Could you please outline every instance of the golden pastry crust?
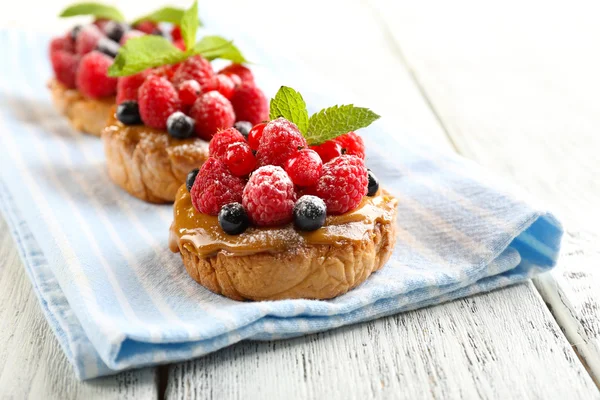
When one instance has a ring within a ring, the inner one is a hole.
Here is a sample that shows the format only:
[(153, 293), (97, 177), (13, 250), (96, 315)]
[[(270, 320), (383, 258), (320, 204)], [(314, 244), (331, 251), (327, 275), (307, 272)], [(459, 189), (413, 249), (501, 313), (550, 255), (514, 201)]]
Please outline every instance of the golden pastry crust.
[(374, 272), (380, 269), (391, 256), (396, 241), (396, 212), (390, 223), (376, 223), (364, 240), (326, 245), (322, 244), (305, 245), (283, 252), (260, 252), (248, 255), (235, 255), (222, 250), (210, 257), (200, 257), (185, 246), (180, 245), (179, 249), (188, 274), (199, 283), (213, 292), (237, 300), (273, 300), (302, 298), (311, 299), (330, 299), (345, 293), (362, 283)]
[(85, 97), (76, 89), (69, 89), (55, 79), (48, 81), (48, 88), (50, 89), (54, 105), (58, 111), (68, 119), (74, 129), (97, 136), (101, 135), (102, 130), (105, 126), (110, 113), (115, 103), (115, 96), (99, 99), (93, 99)]
[(188, 172), (195, 168), (199, 168), (208, 157), (208, 142), (198, 138), (181, 140), (172, 138), (166, 131), (153, 129), (142, 125), (138, 126), (126, 126), (114, 118), (114, 108), (107, 124), (102, 133), (102, 138), (104, 145), (108, 171), (110, 178), (118, 185), (132, 195), (142, 200), (153, 203), (169, 203), (174, 201), (178, 189), (185, 182)]

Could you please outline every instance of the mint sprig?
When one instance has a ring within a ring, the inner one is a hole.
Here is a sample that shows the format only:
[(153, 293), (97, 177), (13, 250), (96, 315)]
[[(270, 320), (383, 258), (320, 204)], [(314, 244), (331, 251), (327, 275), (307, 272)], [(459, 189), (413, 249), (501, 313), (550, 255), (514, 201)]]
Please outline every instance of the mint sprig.
[(138, 18), (131, 23), (131, 25), (136, 25), (143, 21), (160, 22), (164, 22), (174, 24), (179, 24), (184, 14), (185, 10), (176, 7), (166, 6), (144, 16)]
[(120, 48), (116, 58), (108, 71), (108, 75), (114, 77), (132, 75), (146, 69), (181, 62), (194, 55), (201, 55), (209, 60), (218, 58), (230, 60), (235, 63), (247, 62), (238, 48), (234, 46), (232, 42), (218, 36), (206, 36), (196, 44), (196, 35), (199, 24), (197, 14), (198, 8), (196, 0), (192, 6), (184, 12), (179, 23), (182, 33), (182, 37), (186, 46), (187, 51), (182, 51), (165, 38), (149, 35), (130, 39)]
[(86, 15), (90, 15), (99, 18), (104, 18), (114, 20), (120, 22), (124, 22), (126, 17), (115, 7), (95, 2), (85, 2), (83, 3), (77, 3), (67, 7), (58, 15), (61, 17), (68, 17)]
[(309, 117), (305, 102), (300, 93), (289, 87), (282, 86), (270, 103), (270, 119), (275, 119), (281, 117), (285, 118), (297, 125), (297, 126), (309, 145), (318, 145), (339, 136), (368, 126), (381, 117), (367, 108), (357, 107), (351, 104), (325, 108)]

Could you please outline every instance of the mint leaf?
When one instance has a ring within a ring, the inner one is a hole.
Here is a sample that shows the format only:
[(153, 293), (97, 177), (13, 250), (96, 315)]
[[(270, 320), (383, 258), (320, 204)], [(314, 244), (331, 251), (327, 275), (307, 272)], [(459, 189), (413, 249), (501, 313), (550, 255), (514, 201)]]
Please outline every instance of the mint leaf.
[(119, 52), (113, 63), (108, 70), (108, 75), (114, 77), (132, 75), (146, 69), (168, 64), (175, 64), (184, 60), (188, 55), (177, 48), (168, 40), (163, 37), (152, 35), (148, 35), (129, 39), (124, 46), (120, 48)]
[(186, 49), (191, 49), (196, 42), (196, 35), (199, 24), (198, 17), (198, 7), (197, 0), (195, 0), (192, 6), (184, 12), (180, 22), (180, 25), (182, 33), (182, 37), (186, 46)]
[(277, 118), (282, 117), (294, 123), (303, 134), (306, 134), (309, 127), (309, 122), (308, 113), (305, 102), (300, 93), (289, 87), (281, 86), (274, 98), (271, 99), (270, 104), (270, 119), (273, 120)]
[(179, 24), (184, 14), (184, 9), (168, 6), (166, 6), (155, 11), (149, 14), (139, 18), (138, 18), (130, 24), (135, 25), (143, 21), (164, 22), (174, 24)]
[(353, 105), (344, 105), (340, 106), (335, 106), (324, 109), (310, 117), (308, 125), (308, 130), (305, 136), (309, 145), (317, 145), (351, 131), (366, 127), (379, 118), (381, 117), (367, 108), (356, 107)]
[(236, 46), (233, 45), (233, 42), (219, 36), (205, 36), (193, 47), (192, 54), (199, 54), (211, 61), (217, 58), (229, 60), (235, 63), (243, 63), (247, 61)]
[(84, 15), (90, 15), (99, 18), (105, 18), (121, 22), (125, 21), (125, 17), (123, 15), (117, 8), (99, 3), (91, 2), (87, 2), (83, 3), (79, 3), (71, 5), (62, 11), (59, 16), (62, 17), (68, 17)]

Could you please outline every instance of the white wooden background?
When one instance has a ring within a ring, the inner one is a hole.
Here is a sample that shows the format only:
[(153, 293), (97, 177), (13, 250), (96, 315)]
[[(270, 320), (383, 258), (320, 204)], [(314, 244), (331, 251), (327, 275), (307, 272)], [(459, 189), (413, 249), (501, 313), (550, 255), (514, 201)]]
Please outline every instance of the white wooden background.
[[(66, 399), (83, 398), (171, 399), (222, 398), (333, 398), (489, 398), (600, 399), (600, 261), (598, 204), (600, 200), (600, 71), (598, 10), (593, 2), (573, 1), (559, 3), (509, 0), (495, 3), (474, 1), (323, 0), (289, 1), (277, 0), (219, 1), (223, 17), (239, 24), (252, 24), (256, 40), (272, 51), (284, 52), (332, 81), (354, 92), (362, 103), (378, 111), (385, 118), (398, 120), (398, 135), (422, 138), (472, 159), (520, 186), (532, 197), (545, 202), (561, 217), (566, 229), (564, 247), (557, 270), (534, 281), (463, 300), (293, 340), (268, 343), (244, 342), (197, 360), (163, 367), (138, 370), (87, 382), (78, 382), (44, 319), (4, 221), (0, 220), (0, 398)], [(71, 23), (52, 18), (69, 1), (37, 1), (0, 4), (0, 26), (60, 32)], [(160, 5), (161, 0), (121, 1), (118, 6), (131, 16)]]

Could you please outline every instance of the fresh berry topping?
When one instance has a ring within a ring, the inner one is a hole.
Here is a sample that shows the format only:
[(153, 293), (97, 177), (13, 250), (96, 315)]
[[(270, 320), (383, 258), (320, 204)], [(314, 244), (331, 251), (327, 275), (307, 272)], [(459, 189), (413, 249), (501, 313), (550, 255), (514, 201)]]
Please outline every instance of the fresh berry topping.
[(186, 47), (185, 42), (181, 39), (177, 39), (179, 40), (174, 40), (173, 43), (174, 46), (183, 51), (187, 50), (186, 49)]
[(233, 128), (229, 128), (220, 131), (216, 133), (212, 139), (209, 144), (209, 156), (217, 158), (224, 159), (228, 149), (229, 145), (234, 143), (241, 142), (243, 143), (245, 140), (240, 132)]
[(253, 223), (258, 226), (268, 226), (285, 224), (292, 221), (293, 217), (293, 210), (296, 196), (293, 183), (283, 169), (277, 166), (269, 165), (260, 168), (253, 172), (243, 191), (243, 199), (242, 203)]
[(301, 149), (307, 147), (306, 141), (295, 124), (283, 118), (279, 118), (271, 121), (265, 126), (257, 152), (257, 158), (260, 166), (269, 165), (284, 166), (288, 159), (295, 155)]
[(182, 35), (181, 28), (179, 25), (175, 25), (172, 30), (171, 32), (171, 36), (173, 41), (181, 40), (182, 39)]
[(106, 36), (115, 42), (119, 42), (123, 36), (130, 28), (128, 24), (111, 20), (104, 25), (103, 30)]
[(234, 82), (230, 77), (226, 75), (219, 74), (213, 76), (203, 88), (203, 92), (207, 92), (213, 90), (215, 90), (222, 94), (226, 99), (231, 99), (234, 93), (234, 90), (236, 86)]
[(294, 220), (294, 224), (296, 228), (302, 231), (313, 231), (319, 229), (325, 224), (326, 216), (326, 206), (324, 201), (318, 197), (310, 195), (301, 196), (296, 203), (293, 210)]
[(165, 65), (155, 68), (152, 69), (150, 73), (154, 75), (160, 76), (172, 81), (173, 76), (180, 64), (175, 64), (177, 65)]
[(121, 38), (119, 42), (120, 45), (122, 46), (126, 44), (128, 40), (136, 37), (140, 37), (145, 35), (145, 33), (141, 31), (133, 29), (124, 34)]
[(147, 20), (139, 23), (134, 26), (134, 28), (147, 34), (152, 34), (158, 29), (158, 25), (151, 21)]
[(128, 100), (121, 103), (117, 106), (116, 116), (119, 121), (126, 125), (137, 125), (142, 123), (139, 111), (139, 107), (137, 101)]
[(137, 74), (122, 77), (118, 78), (116, 103), (119, 104), (127, 100), (133, 100), (137, 101), (138, 97), (138, 91), (139, 87), (143, 84), (148, 75), (148, 71), (144, 71)]
[(267, 124), (268, 123), (261, 123), (254, 125), (254, 127), (249, 131), (248, 138), (248, 142), (250, 146), (253, 150), (258, 150), (259, 145), (263, 134), (264, 129)]
[(317, 184), (314, 188), (314, 192), (318, 197), (322, 198), (327, 206), (327, 212), (330, 214), (342, 214), (354, 209), (359, 205), (362, 199), (367, 193), (368, 182), (367, 171), (364, 165), (364, 161), (356, 156), (347, 155), (343, 155), (334, 159), (323, 165), (323, 172)]
[(50, 55), (52, 66), (56, 79), (68, 88), (76, 88), (76, 75), (80, 61), (80, 57), (77, 55), (66, 51), (58, 50)]
[(93, 25), (97, 27), (102, 33), (104, 29), (104, 26), (111, 20), (104, 18), (97, 18), (93, 23)]
[(368, 187), (367, 196), (375, 196), (379, 189), (379, 181), (372, 171), (368, 168)]
[(267, 99), (262, 91), (257, 87), (252, 84), (245, 83), (236, 88), (231, 99), (234, 110), (236, 114), (237, 120), (248, 121), (254, 124), (267, 120), (269, 116), (269, 105)]
[(256, 159), (250, 147), (244, 142), (238, 142), (229, 145), (224, 159), (225, 163), (230, 171), (237, 176), (244, 177), (250, 174), (256, 167)]
[(144, 82), (140, 87), (138, 91), (138, 99), (141, 117), (146, 126), (158, 129), (165, 129), (167, 124), (168, 117), (176, 111), (180, 110), (181, 104), (176, 90), (167, 79), (159, 76), (151, 75)]
[(179, 97), (183, 105), (189, 106), (193, 105), (199, 96), (201, 91), (200, 85), (197, 81), (193, 80), (188, 80), (183, 82), (179, 85), (178, 94), (179, 92)]
[(304, 149), (298, 152), (288, 160), (285, 166), (285, 170), (296, 185), (304, 187), (315, 185), (321, 176), (322, 168), (322, 161), (318, 154), (314, 150)]
[(251, 122), (245, 121), (239, 121), (234, 124), (234, 128), (240, 132), (244, 137), (247, 141), (249, 134), (249, 133), (253, 126)]
[(195, 130), (198, 136), (209, 141), (218, 130), (232, 127), (235, 121), (235, 114), (231, 103), (219, 93), (215, 91), (202, 94), (196, 101), (189, 112), (190, 116), (196, 120)]
[(187, 59), (179, 65), (174, 74), (172, 80), (173, 84), (177, 87), (186, 80), (196, 80), (200, 85), (202, 87), (206, 86), (214, 74), (212, 67), (209, 61), (199, 55)]
[(242, 193), (244, 190), (244, 180), (231, 174), (222, 161), (211, 157), (202, 165), (193, 185), (191, 192), (192, 203), (198, 212), (216, 216), (225, 204), (242, 201)]
[(170, 135), (175, 138), (179, 139), (183, 139), (190, 138), (194, 133), (194, 127), (195, 121), (180, 111), (176, 111), (168, 117), (167, 122), (167, 130)]
[(103, 36), (102, 32), (94, 25), (89, 25), (82, 28), (78, 34), (76, 40), (75, 47), (77, 54), (82, 55), (86, 54), (96, 49), (98, 42)]
[(365, 158), (365, 146), (362, 138), (354, 132), (350, 132), (333, 139), (340, 145), (342, 154), (354, 155), (364, 160)]
[(251, 70), (244, 66), (240, 64), (231, 64), (218, 72), (218, 74), (229, 75), (229, 76), (233, 75), (237, 75), (240, 79), (241, 83), (254, 85), (254, 78)]
[(105, 54), (112, 58), (115, 58), (121, 46), (116, 42), (106, 37), (102, 37), (98, 42), (96, 48), (100, 52)]
[(186, 178), (186, 187), (189, 193), (191, 190), (198, 174), (199, 170), (198, 168), (191, 170), (188, 174)]
[(56, 37), (50, 42), (49, 51), (50, 55), (58, 51), (64, 51), (70, 53), (74, 52), (74, 46), (72, 41), (67, 37)]
[(322, 162), (325, 163), (333, 159), (342, 155), (342, 149), (339, 143), (334, 140), (331, 140), (326, 142), (319, 145), (309, 147), (313, 150), (318, 153), (321, 158)]
[(83, 27), (82, 25), (75, 25), (71, 30), (69, 33), (69, 36), (70, 38), (73, 43), (75, 42), (79, 33)]
[(231, 78), (234, 83), (235, 87), (239, 86), (242, 84), (242, 80), (238, 75), (234, 74), (229, 74), (231, 75), (226, 75), (229, 76)]
[(245, 210), (241, 204), (237, 202), (234, 203), (226, 204), (221, 209), (218, 215), (218, 222), (224, 232), (230, 235), (237, 235), (242, 233), (249, 227), (249, 219)]
[(107, 76), (107, 71), (114, 60), (104, 54), (97, 51), (93, 51), (84, 56), (81, 60), (76, 77), (77, 88), (86, 96), (94, 98), (107, 97), (116, 93), (117, 79)]

